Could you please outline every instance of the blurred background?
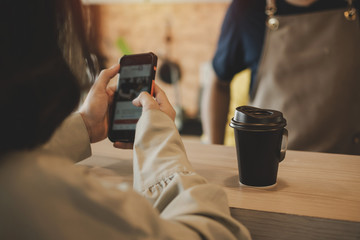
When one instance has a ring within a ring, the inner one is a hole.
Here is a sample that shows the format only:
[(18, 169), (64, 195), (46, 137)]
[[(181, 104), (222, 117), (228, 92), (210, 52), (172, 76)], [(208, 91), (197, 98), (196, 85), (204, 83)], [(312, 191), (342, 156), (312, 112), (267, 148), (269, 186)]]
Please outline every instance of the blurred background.
[(159, 58), (156, 81), (166, 92), (171, 102), (178, 112), (177, 125), (182, 134), (201, 138), (202, 132), (200, 118), (200, 102), (202, 82), (208, 80), (212, 71), (210, 63), (215, 50), (222, 22), (230, 0), (182, 0), (111, 0), (95, 0), (89, 1), (83, 0), (90, 8), (93, 45), (94, 50), (99, 57), (99, 61), (102, 68), (110, 66), (117, 62), (122, 55), (127, 54), (153, 51)]

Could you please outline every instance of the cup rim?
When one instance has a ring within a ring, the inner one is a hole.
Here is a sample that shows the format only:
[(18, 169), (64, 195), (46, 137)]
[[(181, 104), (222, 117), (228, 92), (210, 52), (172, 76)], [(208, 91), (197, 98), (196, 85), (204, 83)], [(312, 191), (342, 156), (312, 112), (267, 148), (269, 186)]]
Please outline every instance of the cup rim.
[(259, 123), (247, 123), (239, 122), (235, 120), (232, 118), (230, 123), (229, 126), (233, 128), (238, 130), (249, 131), (276, 131), (282, 129), (287, 125), (285, 120), (281, 122), (275, 123), (269, 123), (265, 124)]

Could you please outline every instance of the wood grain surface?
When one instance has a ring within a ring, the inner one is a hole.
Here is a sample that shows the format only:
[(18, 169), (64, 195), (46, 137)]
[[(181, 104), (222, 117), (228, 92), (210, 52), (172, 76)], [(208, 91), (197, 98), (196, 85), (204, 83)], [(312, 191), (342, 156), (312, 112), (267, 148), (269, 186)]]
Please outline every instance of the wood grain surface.
[[(232, 215), (250, 229), (253, 239), (360, 239), (360, 156), (293, 151), (288, 151), (285, 160), (280, 163), (277, 185), (269, 188), (259, 188), (243, 186), (239, 184), (236, 152), (236, 148), (217, 145), (206, 145), (193, 141), (184, 141), (189, 159), (197, 172), (207, 178), (209, 182), (223, 186), (228, 197)], [(131, 183), (132, 179), (132, 150), (126, 150), (114, 149), (108, 139), (92, 145), (93, 156), (80, 164), (89, 166), (94, 173), (102, 176), (105, 180), (119, 182), (123, 181)]]

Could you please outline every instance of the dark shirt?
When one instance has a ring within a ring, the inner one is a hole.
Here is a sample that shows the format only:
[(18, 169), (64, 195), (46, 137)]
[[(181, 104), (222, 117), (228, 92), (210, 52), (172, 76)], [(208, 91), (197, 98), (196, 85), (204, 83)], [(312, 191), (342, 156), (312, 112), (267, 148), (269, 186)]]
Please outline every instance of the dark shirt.
[[(265, 24), (267, 17), (265, 13), (266, 0), (233, 0), (228, 9), (223, 22), (216, 52), (212, 63), (216, 74), (220, 80), (227, 81), (231, 81), (235, 74), (247, 68), (251, 68), (251, 79), (250, 90), (253, 85), (256, 76), (265, 36)], [(299, 14), (339, 8), (346, 8), (347, 2), (343, 0), (319, 0), (307, 7), (299, 7), (291, 5), (284, 0), (276, 0), (277, 11), (275, 15), (282, 15)], [(356, 1), (356, 8), (359, 9), (359, 1)]]

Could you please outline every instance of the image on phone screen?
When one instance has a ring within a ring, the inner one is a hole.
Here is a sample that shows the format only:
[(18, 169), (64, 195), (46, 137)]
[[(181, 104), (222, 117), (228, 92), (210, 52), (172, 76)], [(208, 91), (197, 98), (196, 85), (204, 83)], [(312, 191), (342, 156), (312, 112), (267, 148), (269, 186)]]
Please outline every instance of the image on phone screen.
[(141, 64), (139, 65), (130, 65), (121, 67), (120, 72), (118, 87), (118, 92), (115, 99), (114, 119), (113, 123), (112, 130), (135, 130), (137, 121), (140, 117), (142, 112), (142, 108), (134, 106), (131, 101), (136, 98), (142, 91), (149, 91), (149, 81), (151, 81), (151, 64)]

